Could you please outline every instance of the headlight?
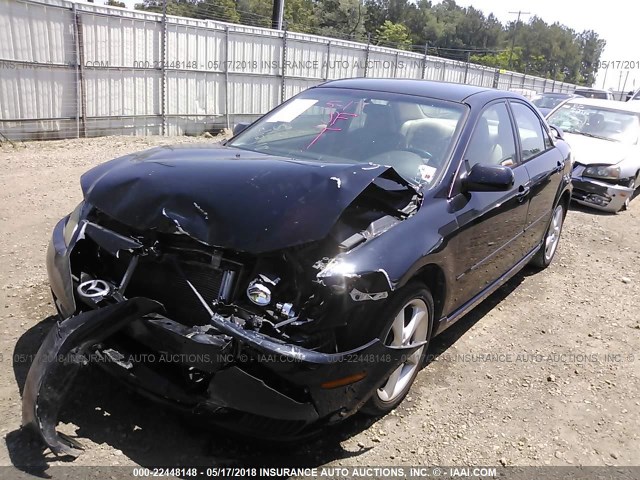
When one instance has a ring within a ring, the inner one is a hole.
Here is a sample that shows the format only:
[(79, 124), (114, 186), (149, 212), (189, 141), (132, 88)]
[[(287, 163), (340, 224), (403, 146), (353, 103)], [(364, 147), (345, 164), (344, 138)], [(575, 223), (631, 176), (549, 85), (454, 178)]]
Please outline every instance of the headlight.
[(262, 307), (268, 306), (272, 299), (272, 289), (275, 288), (280, 280), (279, 278), (273, 278), (270, 276), (265, 274), (261, 274), (249, 283), (246, 293), (250, 301), (255, 304)]
[(619, 166), (598, 165), (594, 165), (586, 168), (583, 173), (583, 176), (599, 178), (610, 179), (619, 179), (621, 170)]
[(78, 205), (70, 215), (65, 225), (63, 234), (65, 243), (68, 247), (72, 238), (78, 226), (79, 220), (84, 206), (84, 202), (80, 202)]

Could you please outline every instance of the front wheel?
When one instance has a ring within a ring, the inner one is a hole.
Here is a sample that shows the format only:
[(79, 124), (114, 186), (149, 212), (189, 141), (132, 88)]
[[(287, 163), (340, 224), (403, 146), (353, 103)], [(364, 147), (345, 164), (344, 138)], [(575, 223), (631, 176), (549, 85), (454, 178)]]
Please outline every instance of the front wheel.
[(544, 238), (539, 250), (533, 258), (531, 264), (539, 268), (545, 268), (549, 266), (555, 255), (560, 238), (561, 233), (565, 216), (565, 206), (560, 202), (555, 208), (552, 214), (551, 219)]
[(629, 187), (632, 191), (631, 195), (626, 198), (621, 210), (628, 210), (630, 203), (635, 191), (637, 180), (637, 176), (636, 179), (632, 180), (629, 185)]
[[(399, 347), (411, 345), (429, 340), (432, 332), (434, 307), (431, 294), (427, 288), (417, 283), (410, 283), (395, 294), (381, 316), (384, 322), (384, 327), (379, 337), (386, 345)], [(364, 413), (377, 416), (385, 414), (397, 407), (407, 394), (421, 367), (427, 350), (428, 343), (416, 351), (410, 356), (382, 382), (362, 409)]]

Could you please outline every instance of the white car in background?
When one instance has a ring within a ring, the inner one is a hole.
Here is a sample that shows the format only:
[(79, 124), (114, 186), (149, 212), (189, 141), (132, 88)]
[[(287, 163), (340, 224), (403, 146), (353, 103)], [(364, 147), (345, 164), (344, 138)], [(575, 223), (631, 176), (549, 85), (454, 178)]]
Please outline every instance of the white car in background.
[(547, 115), (548, 124), (563, 130), (564, 140), (571, 146), (574, 165), (572, 173), (573, 193), (572, 198), (579, 203), (605, 211), (616, 212), (628, 207), (636, 188), (640, 185), (640, 102), (624, 102), (586, 98), (572, 98), (559, 105)]

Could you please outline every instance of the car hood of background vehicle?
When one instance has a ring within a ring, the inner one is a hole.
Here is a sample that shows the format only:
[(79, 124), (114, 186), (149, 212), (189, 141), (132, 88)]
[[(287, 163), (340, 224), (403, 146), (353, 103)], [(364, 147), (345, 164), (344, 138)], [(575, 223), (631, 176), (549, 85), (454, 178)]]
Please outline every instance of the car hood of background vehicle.
[(604, 140), (577, 134), (571, 134), (564, 132), (565, 141), (570, 145), (574, 161), (583, 165), (601, 164), (606, 165), (611, 165), (616, 164), (625, 159), (633, 146), (619, 142)]
[(374, 181), (392, 190), (410, 190), (412, 196), (416, 193), (392, 168), (368, 164), (343, 164), (301, 161), (219, 146), (204, 145), (200, 146), (161, 147), (122, 157), (97, 166), (83, 175), (81, 181), (85, 200), (110, 217), (139, 231), (150, 230), (167, 233), (184, 233), (208, 245), (254, 253), (267, 252), (324, 238), (347, 206), (351, 203)]

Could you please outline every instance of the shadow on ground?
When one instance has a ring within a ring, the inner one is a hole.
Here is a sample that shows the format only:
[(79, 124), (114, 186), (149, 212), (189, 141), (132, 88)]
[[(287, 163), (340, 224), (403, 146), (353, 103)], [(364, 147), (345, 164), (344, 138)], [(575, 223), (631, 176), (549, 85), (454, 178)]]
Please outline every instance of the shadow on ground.
[[(125, 389), (96, 367), (90, 367), (82, 370), (75, 380), (59, 416), (60, 424), (70, 423), (76, 426), (75, 435), (92, 441), (91, 455), (98, 455), (101, 464), (127, 463), (125, 457), (139, 465), (148, 467), (159, 466), (203, 465), (210, 466), (269, 466), (310, 467), (323, 465), (332, 461), (359, 455), (367, 450), (349, 451), (341, 447), (341, 442), (367, 429), (378, 420), (357, 414), (337, 426), (323, 430), (317, 438), (292, 445), (273, 444), (234, 438), (213, 429), (207, 429), (182, 415), (155, 404)], [(430, 346), (429, 357), (432, 361), (445, 352), (468, 330), (514, 290), (532, 271), (526, 269), (517, 275), (475, 309), (435, 339)], [(51, 462), (59, 460), (28, 431), (16, 430), (7, 435), (6, 441), (11, 460), (18, 469), (36, 476), (49, 477), (47, 470)], [(22, 335), (15, 347), (14, 358), (25, 361), (14, 362), (14, 373), (21, 395), (30, 364), (44, 337), (55, 321), (55, 317), (48, 317)], [(101, 444), (110, 446), (105, 450)]]

